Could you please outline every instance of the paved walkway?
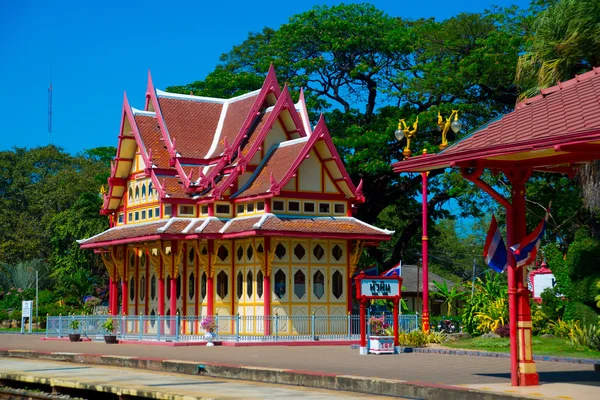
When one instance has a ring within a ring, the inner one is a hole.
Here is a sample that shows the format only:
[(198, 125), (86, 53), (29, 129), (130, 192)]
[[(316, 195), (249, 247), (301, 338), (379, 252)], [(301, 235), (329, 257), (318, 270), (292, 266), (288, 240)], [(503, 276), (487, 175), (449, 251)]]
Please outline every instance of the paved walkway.
[(0, 340), (0, 349), (14, 349), (112, 355), (191, 361), (198, 363), (208, 363), (283, 369), (321, 374), (336, 374), (400, 380), (414, 384), (429, 384), (467, 387), (526, 396), (569, 399), (600, 399), (600, 373), (594, 371), (593, 365), (550, 362), (536, 362), (542, 386), (526, 388), (514, 388), (510, 386), (509, 359), (431, 354), (370, 355), (362, 356), (348, 346), (288, 347), (204, 347), (167, 347), (151, 345), (109, 345), (95, 342), (75, 343), (56, 341), (42, 341), (39, 337), (23, 335), (1, 335)]

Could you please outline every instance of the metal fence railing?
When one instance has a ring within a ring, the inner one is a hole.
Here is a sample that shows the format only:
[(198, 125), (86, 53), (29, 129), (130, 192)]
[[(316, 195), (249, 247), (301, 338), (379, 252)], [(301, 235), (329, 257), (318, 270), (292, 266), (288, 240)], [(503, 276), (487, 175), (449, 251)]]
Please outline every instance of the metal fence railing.
[[(360, 339), (360, 319), (358, 315), (313, 315), (303, 316), (214, 316), (215, 330), (215, 340), (221, 341), (242, 342), (312, 341), (323, 340), (351, 341)], [(195, 341), (205, 341), (206, 332), (201, 323), (206, 318), (201, 316), (163, 316), (151, 315), (129, 316), (119, 315), (113, 316), (97, 315), (47, 316), (46, 337), (65, 337), (71, 333), (78, 333), (93, 340), (103, 340), (104, 335), (109, 334), (101, 327), (108, 317), (112, 319), (114, 328), (113, 334), (123, 340), (188, 342)], [(399, 315), (398, 326), (400, 331), (413, 331), (419, 328), (419, 315)], [(393, 323), (393, 316), (387, 313), (384, 318), (390, 327)], [(74, 332), (72, 321), (78, 321), (79, 328)]]

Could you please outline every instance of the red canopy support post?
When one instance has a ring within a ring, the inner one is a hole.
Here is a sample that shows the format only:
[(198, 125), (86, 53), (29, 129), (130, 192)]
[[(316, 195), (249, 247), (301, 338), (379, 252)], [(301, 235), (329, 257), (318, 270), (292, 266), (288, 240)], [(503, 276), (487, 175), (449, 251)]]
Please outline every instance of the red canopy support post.
[[(207, 244), (208, 250), (208, 254), (207, 261), (208, 265), (207, 268), (208, 272), (207, 281), (207, 305), (206, 316), (214, 316), (214, 277), (214, 265), (212, 265), (212, 260), (214, 249), (214, 244), (213, 240), (208, 240)], [(209, 212), (210, 214), (210, 207)]]
[(428, 172), (422, 172), (422, 251), (422, 270), (423, 276), (422, 283), (423, 287), (422, 316), (422, 330), (428, 333), (430, 328), (429, 313), (428, 272), (428, 233), (427, 228), (428, 212), (427, 203), (428, 205), (427, 194), (427, 182)]
[(265, 267), (265, 271), (263, 277), (263, 285), (264, 307), (263, 313), (264, 319), (264, 336), (271, 336), (271, 288), (270, 281), (271, 279), (270, 274), (269, 257), (271, 249), (271, 244), (270, 237), (265, 237), (264, 241)]
[(127, 278), (128, 280), (127, 272), (128, 268), (127, 263), (128, 258), (127, 257), (128, 253), (127, 250), (127, 246), (123, 246), (124, 259), (123, 264), (124, 264), (123, 269), (123, 275), (121, 278), (121, 313), (123, 316), (127, 315), (128, 301), (128, 283)]
[(398, 315), (399, 311), (399, 301), (400, 300), (397, 299), (393, 300), (393, 325), (394, 341), (394, 345), (395, 347), (399, 346), (399, 327), (398, 325), (399, 319)]
[(367, 300), (362, 299), (364, 300), (360, 300), (360, 345), (359, 354), (364, 355), (368, 354), (367, 350), (366, 335), (366, 306)]
[[(526, 282), (526, 267), (517, 267), (514, 257), (509, 249), (508, 254), (509, 267), (508, 277), (511, 354), (511, 376), (513, 386), (525, 386), (538, 385), (539, 380), (532, 352), (532, 325), (530, 305), (530, 294)], [(531, 175), (531, 170), (524, 169), (506, 170), (505, 174), (512, 184), (511, 196), (512, 202), (512, 210), (507, 212), (507, 238), (508, 246), (519, 244), (526, 234), (525, 183)]]
[(170, 289), (170, 328), (170, 334), (175, 335), (176, 330), (176, 326), (177, 304), (177, 277), (175, 276), (176, 264), (175, 266), (176, 260), (177, 246), (177, 242), (173, 241), (171, 245), (171, 272), (169, 281)]

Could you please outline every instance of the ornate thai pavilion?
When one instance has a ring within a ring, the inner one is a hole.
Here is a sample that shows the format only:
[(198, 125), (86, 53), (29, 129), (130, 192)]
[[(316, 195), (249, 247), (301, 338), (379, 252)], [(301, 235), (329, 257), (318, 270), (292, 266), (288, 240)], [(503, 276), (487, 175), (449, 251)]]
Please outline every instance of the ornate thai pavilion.
[(352, 309), (351, 279), (363, 247), (389, 239), (392, 232), (369, 225), (351, 216), (356, 206), (364, 201), (360, 183), (354, 186), (332, 141), (323, 118), (311, 129), (303, 94), (295, 104), (286, 88), (281, 91), (272, 67), (261, 89), (229, 100), (168, 93), (155, 89), (149, 75), (144, 111), (131, 108), (125, 95), (117, 150), (101, 210), (110, 220), (110, 229), (90, 238), (79, 241), (81, 248), (93, 249), (101, 255), (110, 276), (110, 312), (117, 315), (120, 296), (122, 315), (235, 315), (246, 316), (345, 315)]

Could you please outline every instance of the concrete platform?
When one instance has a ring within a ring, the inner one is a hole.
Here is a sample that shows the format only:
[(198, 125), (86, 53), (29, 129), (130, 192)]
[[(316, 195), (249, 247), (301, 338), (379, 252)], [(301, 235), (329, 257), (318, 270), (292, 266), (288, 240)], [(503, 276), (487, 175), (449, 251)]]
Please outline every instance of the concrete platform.
[[(61, 390), (69, 389), (90, 390), (122, 396), (141, 396), (150, 398), (179, 400), (206, 399), (298, 399), (314, 400), (337, 399), (370, 399), (372, 395), (329, 390), (249, 382), (227, 379), (184, 375), (171, 373), (147, 371), (113, 367), (82, 365), (71, 365), (59, 362), (37, 360), (13, 359), (2, 358), (0, 362), (0, 379), (49, 385)], [(378, 399), (391, 399), (393, 397), (377, 396)]]
[(361, 356), (348, 346), (294, 347), (198, 347), (181, 348), (121, 344), (50, 342), (33, 337), (14, 335), (3, 335), (0, 339), (0, 355), (15, 357), (42, 358), (100, 365), (109, 365), (192, 374), (200, 373), (220, 378), (231, 378), (298, 385), (418, 398), (515, 398), (600, 399), (600, 373), (594, 371), (594, 364), (578, 364), (540, 361), (536, 363), (542, 385), (534, 387), (516, 388), (510, 386), (509, 359), (460, 355), (426, 354), (375, 355)]

